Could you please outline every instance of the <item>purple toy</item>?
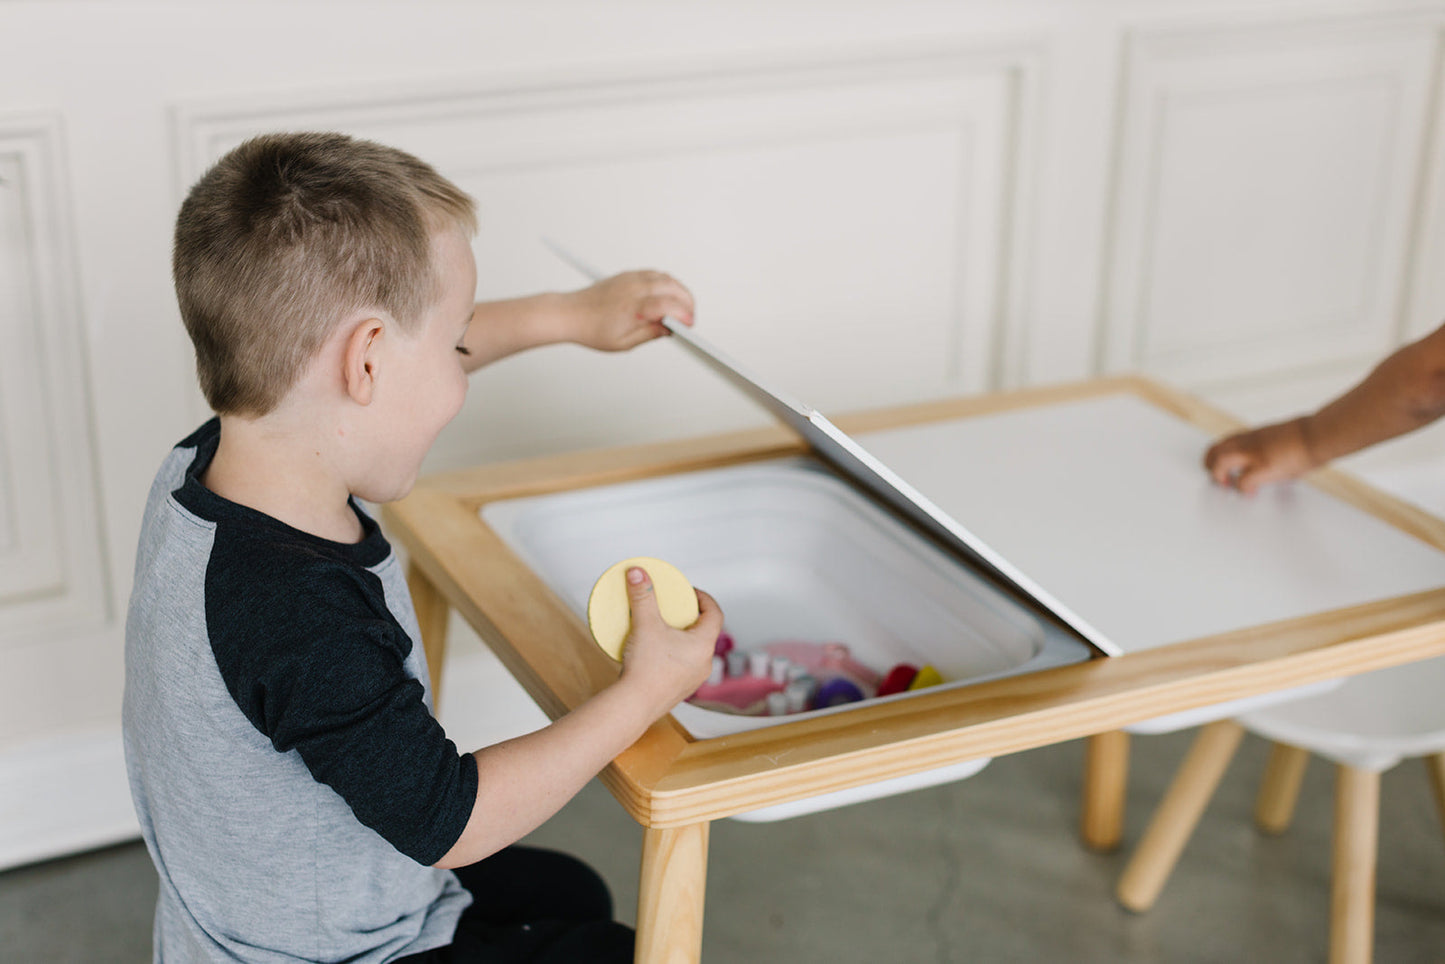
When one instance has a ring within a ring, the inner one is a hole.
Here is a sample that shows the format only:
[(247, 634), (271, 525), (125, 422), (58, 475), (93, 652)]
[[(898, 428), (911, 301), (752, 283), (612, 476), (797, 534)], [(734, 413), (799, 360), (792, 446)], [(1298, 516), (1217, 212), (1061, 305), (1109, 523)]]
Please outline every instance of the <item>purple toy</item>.
[(864, 694), (858, 685), (843, 677), (836, 677), (821, 684), (816, 692), (813, 702), (814, 708), (825, 708), (864, 700)]

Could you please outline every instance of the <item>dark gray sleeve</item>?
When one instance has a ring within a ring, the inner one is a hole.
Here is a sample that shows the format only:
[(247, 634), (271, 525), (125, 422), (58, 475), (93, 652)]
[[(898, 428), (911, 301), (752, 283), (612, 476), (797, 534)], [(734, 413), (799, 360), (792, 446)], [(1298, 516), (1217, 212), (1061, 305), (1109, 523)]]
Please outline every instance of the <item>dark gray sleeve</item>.
[(213, 651), (228, 689), (241, 711), (279, 752), (297, 751), (315, 779), (337, 791), (360, 821), (420, 864), (433, 865), (455, 844), (470, 817), (479, 784), (474, 757), (460, 753), (424, 704), (422, 684), (404, 668), (413, 643), (387, 609), (380, 582), (368, 571), (323, 558), (277, 559), (245, 539), (229, 541), (218, 536), (206, 580), (206, 617)]

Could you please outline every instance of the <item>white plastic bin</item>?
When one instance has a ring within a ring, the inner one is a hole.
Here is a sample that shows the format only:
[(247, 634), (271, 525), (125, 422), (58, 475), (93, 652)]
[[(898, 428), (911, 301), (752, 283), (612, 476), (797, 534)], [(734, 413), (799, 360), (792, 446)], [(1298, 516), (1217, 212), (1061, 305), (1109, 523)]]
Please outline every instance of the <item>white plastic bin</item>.
[[(1091, 652), (1085, 643), (1037, 616), (810, 459), (799, 457), (487, 504), (481, 517), (582, 619), (594, 580), (613, 563), (632, 556), (651, 556), (672, 562), (697, 586), (714, 595), (725, 614), (725, 627), (745, 649), (787, 639), (847, 643), (855, 659), (883, 673), (899, 662), (934, 665), (949, 688), (1084, 660)], [(858, 703), (778, 717), (753, 717), (683, 704), (673, 714), (693, 737), (704, 738), (854, 708)], [(878, 699), (908, 699), (916, 693), (902, 693)]]

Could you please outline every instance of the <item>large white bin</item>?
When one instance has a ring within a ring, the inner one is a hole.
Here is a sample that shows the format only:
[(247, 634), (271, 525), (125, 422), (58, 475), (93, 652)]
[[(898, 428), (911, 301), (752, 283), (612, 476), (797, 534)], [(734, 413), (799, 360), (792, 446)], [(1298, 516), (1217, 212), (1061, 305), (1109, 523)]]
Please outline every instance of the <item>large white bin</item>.
[[(969, 568), (857, 492), (812, 459), (799, 457), (487, 504), (481, 516), (583, 621), (593, 581), (614, 562), (637, 555), (666, 559), (720, 602), (727, 629), (741, 647), (753, 648), (784, 639), (847, 643), (854, 658), (882, 672), (900, 662), (934, 665), (951, 688), (1080, 661), (1092, 655), (1089, 646), (995, 589)], [(989, 760), (980, 759), (736, 815), (741, 820), (767, 822), (960, 779), (981, 770)], [(672, 715), (692, 736), (706, 738), (823, 714), (845, 712), (864, 704), (856, 703), (777, 717), (753, 717), (683, 704)], [(915, 692), (878, 698), (888, 700), (909, 699)]]
[[(633, 555), (667, 559), (717, 599), (725, 615), (725, 626), (741, 647), (751, 648), (786, 639), (847, 643), (855, 659), (883, 672), (898, 662), (934, 665), (950, 688), (1082, 660), (1091, 655), (1088, 646), (1031, 612), (814, 462), (801, 457), (492, 503), (482, 509), (483, 520), (583, 619), (592, 583), (611, 564)], [(825, 713), (846, 712), (853, 704), (780, 717), (752, 717), (682, 704), (673, 716), (694, 737), (710, 737)], [(881, 699), (907, 699), (905, 693)]]

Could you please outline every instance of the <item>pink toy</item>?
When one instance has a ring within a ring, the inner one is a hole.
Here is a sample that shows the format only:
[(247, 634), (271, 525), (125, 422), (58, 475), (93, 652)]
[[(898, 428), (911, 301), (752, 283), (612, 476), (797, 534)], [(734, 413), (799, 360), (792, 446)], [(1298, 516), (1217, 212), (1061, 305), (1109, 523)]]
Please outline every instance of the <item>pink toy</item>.
[(728, 676), (718, 683), (706, 683), (697, 690), (689, 701), (704, 708), (745, 715), (764, 715), (767, 706), (766, 699), (770, 693), (783, 691), (783, 687), (766, 676)]
[(842, 676), (849, 678), (867, 695), (876, 692), (881, 680), (880, 676), (876, 671), (853, 659), (849, 647), (844, 643), (830, 642), (821, 644), (798, 640), (786, 640), (769, 644), (762, 648), (772, 656), (780, 656), (801, 667), (810, 674), (820, 679)]
[(884, 686), (898, 686), (886, 692), (902, 692), (919, 674), (914, 667), (894, 666), (886, 680), (871, 668), (853, 659), (848, 645), (836, 642), (816, 643), (799, 640), (781, 640), (755, 650), (738, 648), (730, 635), (722, 633), (715, 647), (714, 670), (708, 681), (696, 691), (690, 701), (700, 707), (744, 715), (780, 715), (864, 700), (876, 694), (885, 695)]

